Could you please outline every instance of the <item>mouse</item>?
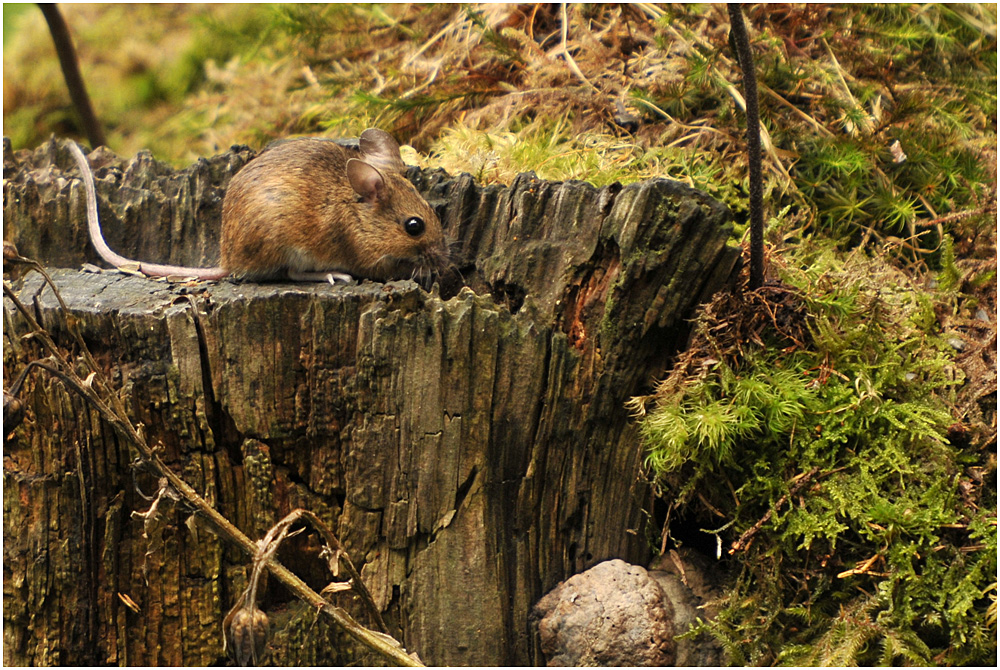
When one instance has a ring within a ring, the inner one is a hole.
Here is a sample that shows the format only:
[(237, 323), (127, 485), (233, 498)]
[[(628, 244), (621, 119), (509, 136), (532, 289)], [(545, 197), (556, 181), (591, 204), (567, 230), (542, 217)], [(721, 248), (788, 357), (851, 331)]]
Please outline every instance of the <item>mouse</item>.
[(92, 244), (104, 260), (119, 269), (138, 271), (149, 277), (183, 276), (206, 280), (233, 279), (259, 282), (286, 278), (296, 281), (330, 281), (415, 279), (422, 282), (444, 271), (449, 264), (449, 246), (436, 213), (403, 174), (405, 169), (396, 140), (384, 130), (369, 128), (362, 133), (356, 147), (326, 138), (298, 138), (274, 141), (232, 177), (223, 200), (219, 267), (199, 268), (157, 264), (123, 258), (108, 247), (101, 232), (93, 173), (80, 147), (74, 141), (69, 144), (82, 175), (86, 193), (88, 230)]

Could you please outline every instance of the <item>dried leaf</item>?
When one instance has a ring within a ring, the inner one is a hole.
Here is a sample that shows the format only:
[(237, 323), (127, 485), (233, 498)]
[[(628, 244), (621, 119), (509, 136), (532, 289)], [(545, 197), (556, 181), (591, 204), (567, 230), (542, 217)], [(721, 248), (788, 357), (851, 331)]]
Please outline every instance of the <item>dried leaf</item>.
[(321, 590), (321, 595), (326, 596), (341, 592), (350, 590), (353, 588), (350, 582), (331, 582)]

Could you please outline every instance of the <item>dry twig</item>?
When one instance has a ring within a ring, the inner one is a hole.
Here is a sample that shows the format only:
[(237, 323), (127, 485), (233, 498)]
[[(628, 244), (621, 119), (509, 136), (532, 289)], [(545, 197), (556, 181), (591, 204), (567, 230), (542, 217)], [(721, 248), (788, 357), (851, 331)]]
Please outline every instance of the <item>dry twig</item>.
[(771, 519), (775, 511), (784, 505), (790, 497), (794, 496), (801, 488), (813, 478), (820, 469), (815, 467), (807, 473), (798, 476), (792, 485), (789, 489), (788, 493), (783, 495), (753, 526), (742, 534), (731, 546), (728, 553), (731, 555), (738, 551), (742, 551), (748, 548), (753, 538), (761, 528), (766, 523)]

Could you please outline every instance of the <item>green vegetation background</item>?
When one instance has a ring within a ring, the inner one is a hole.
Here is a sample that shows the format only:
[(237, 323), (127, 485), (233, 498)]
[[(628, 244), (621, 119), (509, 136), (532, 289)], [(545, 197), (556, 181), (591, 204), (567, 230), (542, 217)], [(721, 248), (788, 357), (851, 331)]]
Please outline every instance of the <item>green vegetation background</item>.
[[(632, 403), (642, 425), (649, 476), (668, 512), (652, 519), (649, 540), (660, 550), (675, 546), (700, 530), (718, 539), (731, 581), (718, 618), (700, 628), (722, 640), (734, 664), (988, 664), (996, 655), (996, 5), (753, 5), (746, 7), (760, 81), (771, 283), (760, 292), (720, 295), (700, 316), (689, 348), (654, 391)], [(585, 179), (598, 184), (666, 176), (701, 188), (732, 207), (743, 240), (747, 192), (741, 81), (728, 41), (728, 18), (722, 5), (328, 5), (122, 5), (63, 5), (78, 47), (83, 73), (113, 150), (127, 157), (144, 148), (179, 166), (241, 142), (260, 148), (273, 138), (299, 134), (355, 135), (370, 125), (385, 128), (412, 145), (407, 162), (471, 173), (483, 182), (506, 182), (527, 169), (546, 179)], [(33, 5), (4, 5), (4, 133), (17, 149), (35, 147), (51, 135), (80, 136), (42, 16)]]

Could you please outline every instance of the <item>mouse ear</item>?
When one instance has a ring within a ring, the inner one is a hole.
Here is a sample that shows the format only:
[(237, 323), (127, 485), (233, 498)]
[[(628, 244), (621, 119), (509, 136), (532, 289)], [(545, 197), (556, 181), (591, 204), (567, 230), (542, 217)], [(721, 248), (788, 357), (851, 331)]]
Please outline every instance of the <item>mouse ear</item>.
[(353, 189), (365, 202), (372, 203), (378, 200), (384, 192), (385, 186), (384, 178), (377, 168), (360, 159), (349, 159), (346, 165), (346, 172), (350, 183)]
[(405, 172), (405, 166), (401, 157), (398, 143), (390, 134), (380, 129), (370, 128), (361, 133), (359, 145), (366, 162), (377, 167), (377, 168), (396, 171), (401, 173)]

